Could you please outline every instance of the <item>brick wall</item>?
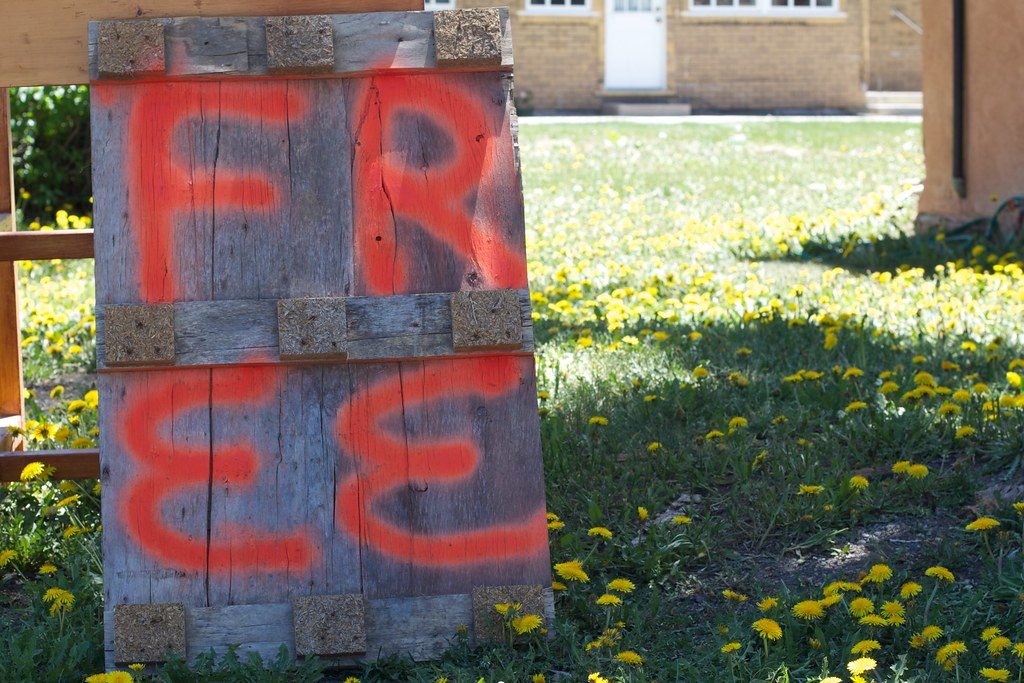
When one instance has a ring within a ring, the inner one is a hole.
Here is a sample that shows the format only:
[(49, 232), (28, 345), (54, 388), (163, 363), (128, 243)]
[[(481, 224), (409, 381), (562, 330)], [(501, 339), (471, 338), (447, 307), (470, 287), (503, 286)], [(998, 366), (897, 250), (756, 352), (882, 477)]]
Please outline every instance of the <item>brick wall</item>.
[[(523, 13), (524, 0), (505, 2), (498, 0), (457, 0), (459, 7), (496, 6), (508, 6), (512, 16), (512, 31), (515, 61), (515, 88), (517, 101), (523, 109), (592, 111), (600, 108), (601, 102), (598, 92), (602, 86), (603, 72), (602, 47), (603, 20), (597, 10), (582, 16), (554, 15), (527, 15)], [(595, 0), (595, 8), (601, 5)]]
[(869, 82), (872, 90), (920, 90), (922, 79), (922, 37), (903, 21), (891, 13), (895, 7), (920, 26), (921, 22), (921, 0), (872, 0), (870, 32)]
[(676, 57), (675, 84), (682, 98), (698, 109), (828, 109), (855, 110), (863, 108), (865, 99), (862, 87), (862, 67), (861, 0), (846, 0), (841, 4), (846, 17), (799, 20), (773, 20), (760, 18), (711, 20), (676, 14), (669, 23), (669, 40), (673, 42)]
[[(919, 16), (920, 0), (842, 0), (843, 16), (786, 20), (759, 18), (715, 18), (688, 16), (688, 0), (667, 0), (668, 99), (691, 102), (696, 110), (759, 110), (804, 109), (861, 110), (865, 105), (864, 87), (868, 68), (887, 89), (915, 89), (914, 78), (920, 79), (920, 49), (916, 34), (889, 13), (890, 6), (898, 6), (912, 17)], [(460, 7), (510, 5), (516, 61), (516, 87), (519, 100), (538, 110), (598, 110), (602, 104), (604, 44), (603, 0), (593, 0), (592, 10), (575, 16), (530, 14), (523, 12), (524, 0), (458, 0)], [(872, 35), (881, 43), (871, 50), (871, 62), (865, 62), (865, 42)], [(867, 8), (872, 18), (870, 31), (863, 25)]]

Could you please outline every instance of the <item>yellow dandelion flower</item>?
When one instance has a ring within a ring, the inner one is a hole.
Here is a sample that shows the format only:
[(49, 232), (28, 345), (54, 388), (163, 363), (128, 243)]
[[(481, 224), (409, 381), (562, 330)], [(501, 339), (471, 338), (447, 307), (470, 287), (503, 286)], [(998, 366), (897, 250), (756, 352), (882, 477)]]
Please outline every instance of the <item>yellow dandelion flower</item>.
[(730, 430), (735, 430), (749, 427), (748, 426), (748, 421), (745, 417), (737, 416), (730, 419), (728, 426)]
[(663, 443), (655, 441), (648, 444), (646, 448), (648, 453), (654, 453), (663, 448)]
[(597, 598), (596, 604), (604, 606), (618, 606), (622, 604), (622, 599), (614, 594), (606, 593)]
[(876, 668), (877, 664), (876, 660), (869, 657), (862, 657), (847, 663), (847, 668), (851, 675), (858, 676)]
[(758, 609), (763, 612), (767, 612), (774, 608), (778, 605), (778, 600), (774, 597), (766, 597), (759, 601), (757, 604)]
[(912, 581), (908, 581), (901, 586), (900, 591), (900, 596), (905, 600), (918, 595), (924, 589), (920, 584)]
[(961, 408), (957, 404), (949, 402), (945, 402), (940, 406), (938, 410), (938, 414), (942, 416), (955, 415), (961, 413)]
[(18, 554), (17, 551), (10, 549), (6, 549), (0, 552), (0, 568), (4, 567), (17, 558)]
[(525, 614), (513, 618), (510, 623), (513, 630), (520, 635), (531, 633), (540, 627), (542, 623), (542, 618), (536, 614)]
[(987, 531), (996, 528), (1000, 526), (1000, 522), (994, 518), (988, 517), (981, 517), (966, 525), (965, 529), (969, 531)]
[(557, 591), (562, 591), (567, 590), (567, 585), (557, 580), (553, 580), (551, 586), (552, 584), (552, 590)]
[(536, 673), (531, 678), (531, 683), (546, 683), (546, 677), (544, 673)]
[(757, 620), (752, 623), (752, 629), (763, 639), (775, 641), (781, 639), (782, 635), (782, 628), (775, 620), (767, 618), (763, 618)]
[(906, 473), (910, 478), (917, 479), (922, 479), (928, 476), (929, 472), (929, 468), (923, 464), (913, 464), (908, 468)]
[(673, 517), (672, 524), (677, 525), (688, 525), (692, 523), (691, 517), (684, 515), (678, 515)]
[(849, 480), (849, 485), (853, 490), (862, 491), (869, 487), (869, 482), (867, 478), (861, 475), (854, 475)]
[(818, 495), (825, 491), (824, 487), (819, 485), (815, 485), (801, 484), (798, 491), (798, 495)]
[(52, 574), (57, 572), (57, 568), (54, 564), (50, 563), (45, 563), (39, 568), (38, 573), (40, 574), (47, 575)]
[(853, 401), (846, 406), (845, 411), (847, 413), (851, 413), (866, 409), (868, 406), (868, 404), (862, 401)]
[(738, 642), (731, 642), (724, 645), (720, 648), (720, 652), (728, 654), (734, 652), (738, 650), (743, 646)]
[(934, 642), (943, 636), (944, 632), (941, 627), (934, 625), (928, 625), (923, 628), (920, 633), (922, 637), (925, 641), (930, 643)]
[(22, 470), (20, 474), (20, 481), (30, 481), (36, 479), (45, 480), (47, 468), (42, 462), (29, 462)]
[(1008, 648), (1012, 647), (1012, 641), (1008, 638), (1002, 635), (994, 637), (988, 641), (987, 649), (990, 655), (994, 657), (998, 657)]
[(880, 606), (879, 611), (882, 615), (890, 618), (893, 617), (901, 617), (905, 614), (905, 609), (903, 605), (896, 601), (886, 601)]
[(1013, 502), (1013, 507), (1017, 514), (1024, 516), (1024, 502)]
[(999, 669), (988, 667), (980, 669), (980, 675), (985, 679), (989, 681), (1005, 682), (1009, 680), (1010, 671), (1006, 669)]
[(879, 388), (879, 392), (884, 395), (888, 395), (899, 391), (900, 387), (896, 382), (890, 380), (884, 382)]
[(973, 436), (976, 432), (975, 428), (966, 425), (958, 428), (955, 434), (955, 439), (964, 439)]
[(876, 614), (869, 614), (862, 617), (858, 620), (858, 623), (865, 626), (876, 627), (884, 627), (890, 625), (888, 619)]
[(568, 581), (574, 581), (586, 583), (590, 581), (589, 577), (584, 570), (581, 563), (577, 560), (564, 562), (555, 564), (554, 569), (558, 576)]
[(905, 474), (911, 465), (911, 462), (907, 460), (902, 460), (895, 463), (892, 467), (891, 471), (895, 474)]
[(874, 612), (875, 608), (874, 604), (869, 598), (863, 597), (858, 597), (851, 601), (849, 605), (849, 612), (855, 617), (862, 617)]
[(1001, 629), (996, 626), (991, 626), (986, 628), (981, 632), (980, 636), (983, 641), (989, 641), (1002, 633)]
[(806, 600), (797, 603), (793, 606), (792, 611), (793, 615), (801, 619), (808, 620), (815, 620), (824, 616), (824, 609), (819, 601), (815, 600)]
[(953, 400), (959, 403), (968, 403), (971, 399), (971, 392), (966, 389), (959, 389), (954, 391), (952, 395)]
[(1024, 384), (1024, 377), (1017, 373), (1012, 371), (1006, 372), (1006, 379), (1008, 383), (1015, 388), (1021, 388)]
[(588, 532), (588, 536), (594, 537), (611, 538), (613, 534), (610, 530), (605, 527), (596, 526), (589, 529)]
[(608, 425), (608, 418), (601, 416), (593, 416), (588, 419), (588, 424), (593, 425), (604, 426)]
[(620, 652), (614, 656), (615, 660), (623, 663), (635, 666), (641, 666), (644, 662), (643, 658), (637, 653), (631, 650), (626, 650), (621, 652)]
[(961, 654), (965, 653), (969, 650), (962, 641), (952, 641), (939, 648), (936, 652), (935, 659), (940, 665), (955, 664), (957, 657)]
[(51, 615), (61, 612), (66, 611), (71, 608), (75, 601), (74, 595), (70, 592), (64, 589), (53, 587), (46, 590), (42, 598), (43, 602), (50, 604), (50, 611)]
[(881, 649), (881, 644), (876, 640), (869, 640), (858, 641), (851, 649), (852, 654), (866, 655), (876, 650)]
[(736, 592), (730, 589), (722, 590), (722, 595), (728, 599), (732, 601), (739, 602), (745, 602), (748, 598), (746, 595)]
[(1024, 643), (1015, 643), (1012, 648), (1012, 654), (1016, 657), (1022, 661), (1024, 661)]
[(692, 374), (695, 379), (703, 379), (709, 376), (709, 372), (704, 366), (699, 366), (693, 369)]
[(635, 588), (635, 584), (628, 579), (622, 578), (615, 578), (607, 584), (607, 590), (622, 593), (631, 593)]
[(649, 512), (647, 508), (640, 505), (637, 509), (637, 515), (640, 521), (646, 521), (649, 516)]
[(893, 574), (891, 568), (884, 564), (875, 564), (870, 569), (864, 579), (864, 582), (880, 584), (892, 578)]

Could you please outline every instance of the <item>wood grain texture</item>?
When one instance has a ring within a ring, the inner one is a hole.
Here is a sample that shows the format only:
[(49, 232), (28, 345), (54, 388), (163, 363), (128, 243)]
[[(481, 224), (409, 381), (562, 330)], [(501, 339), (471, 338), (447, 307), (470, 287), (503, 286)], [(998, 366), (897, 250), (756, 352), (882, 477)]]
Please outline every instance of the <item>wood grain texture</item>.
[[(454, 348), (452, 319), (450, 305), (451, 293), (346, 298), (348, 362), (366, 362), (463, 355)], [(275, 300), (182, 301), (174, 304), (175, 366), (223, 366), (243, 363), (274, 364), (285, 362), (279, 356), (277, 304)], [(523, 338), (522, 353), (532, 353), (534, 347), (530, 299), (528, 290), (518, 290), (519, 317)], [(107, 331), (105, 306), (97, 307), (97, 357), (99, 371), (110, 370), (105, 357)]]
[[(18, 295), (15, 264), (0, 257), (0, 417), (23, 416), (22, 377)], [(0, 87), (0, 218), (0, 237), (7, 237), (15, 231), (13, 174), (11, 149), (9, 99), (7, 87)], [(0, 435), (0, 449), (10, 448), (14, 441), (6, 432)], [(0, 256), (6, 251), (0, 242)]]
[[(390, 74), (360, 78), (213, 80), (96, 84), (92, 94), (97, 303), (106, 304), (173, 303), (176, 352), (208, 366), (104, 372), (99, 377), (106, 605), (180, 601), (192, 616), (255, 603), (286, 604), (305, 595), (362, 594), (367, 602), (436, 596), (464, 595), (464, 618), (437, 609), (441, 626), (404, 630), (422, 616), (397, 612), (367, 656), (393, 651), (438, 652), (458, 623), (471, 624), (470, 591), (479, 585), (550, 584), (550, 575), (533, 358), (526, 354), (380, 361), (380, 354), (420, 355), (451, 346), (450, 294), (458, 290), (519, 289), (525, 336), (529, 333), (522, 202), (510, 121), (510, 79), (503, 72)], [(277, 364), (277, 299), (345, 296), (349, 355), (364, 355), (359, 363)], [(233, 641), (272, 655), (285, 638), (268, 636), (277, 618), (253, 617), (250, 629), (216, 635), (234, 624), (212, 615), (200, 638), (216, 648)]]
[(29, 231), (4, 232), (0, 228), (0, 261), (67, 259), (93, 258), (93, 230)]
[[(434, 11), (414, 12), (379, 12), (356, 14), (334, 14), (328, 17), (333, 35), (333, 52), (331, 64), (318, 63), (315, 71), (305, 75), (319, 78), (364, 76), (372, 73), (433, 71), (439, 67), (435, 53)], [(282, 68), (274, 66), (268, 56), (265, 17), (222, 17), (218, 18), (184, 17), (162, 19), (166, 40), (166, 75), (175, 78), (222, 78), (226, 76), (263, 76), (279, 74)], [(467, 71), (482, 70), (510, 71), (513, 64), (510, 20), (507, 8), (495, 9), (501, 33), (493, 63), (466, 62), (461, 64), (447, 65), (446, 69)], [(100, 80), (98, 40), (101, 22), (92, 22), (89, 29), (90, 81)], [(140, 73), (137, 78), (152, 78), (152, 74)], [(291, 77), (304, 74), (293, 68)]]
[(87, 27), (91, 20), (197, 15), (204, 16), (312, 14), (386, 11), (422, 10), (422, 3), (405, 0), (7, 0), (0, 9), (0, 24), (7, 28), (7, 40), (0, 41), (0, 87), (81, 84), (88, 82)]
[(83, 450), (23, 451), (0, 451), (0, 482), (19, 482), (21, 472), (27, 464), (37, 462), (56, 468), (51, 480), (80, 479), (94, 479), (100, 477), (99, 452), (96, 448)]
[[(456, 626), (463, 625), (473, 631), (472, 597), (469, 593), (395, 598), (371, 599), (365, 605), (367, 652), (365, 656), (320, 658), (333, 665), (342, 666), (372, 660), (378, 655), (406, 654), (418, 662), (438, 657), (456, 639)], [(243, 660), (251, 651), (266, 659), (275, 658), (282, 647), (294, 655), (294, 639), (291, 602), (186, 608), (186, 636), (189, 660), (193, 661), (200, 653), (211, 651), (221, 656), (233, 645), (241, 645), (238, 651)], [(112, 609), (107, 608), (105, 622), (105, 644), (108, 666), (113, 666), (113, 642)], [(544, 590), (545, 618), (549, 624), (554, 616), (552, 590)]]

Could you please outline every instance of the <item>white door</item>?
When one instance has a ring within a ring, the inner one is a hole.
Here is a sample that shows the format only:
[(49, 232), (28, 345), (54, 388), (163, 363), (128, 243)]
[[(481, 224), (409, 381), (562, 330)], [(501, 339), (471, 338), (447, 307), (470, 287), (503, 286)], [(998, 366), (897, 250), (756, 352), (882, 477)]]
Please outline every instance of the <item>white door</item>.
[(666, 88), (666, 70), (667, 64), (665, 6), (667, 0), (605, 0), (605, 90), (659, 90)]

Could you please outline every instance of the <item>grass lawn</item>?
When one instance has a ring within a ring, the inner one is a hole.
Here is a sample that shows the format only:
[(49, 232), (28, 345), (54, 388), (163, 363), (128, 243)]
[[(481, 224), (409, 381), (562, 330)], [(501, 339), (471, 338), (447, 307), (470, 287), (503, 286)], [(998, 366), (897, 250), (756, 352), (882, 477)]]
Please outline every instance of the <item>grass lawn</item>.
[[(459, 639), (444, 660), (418, 665), (392, 658), (352, 673), (364, 680), (533, 681), (857, 681), (1019, 680), (1024, 662), (1024, 472), (1024, 269), (1011, 247), (954, 238), (909, 236), (922, 165), (919, 125), (904, 123), (766, 122), (743, 124), (620, 125), (524, 125), (521, 135), (540, 388), (540, 406), (558, 615), (551, 640), (534, 633), (514, 636), (512, 645), (471, 648)], [(101, 669), (97, 491), (92, 484), (42, 482), (41, 477), (9, 487), (0, 499), (3, 631), (18, 634), (0, 641), (0, 680), (77, 680)], [(35, 390), (28, 404), (40, 421), (29, 430), (33, 447), (92, 443), (95, 438), (91, 294), (87, 264), (43, 264), (24, 272), (26, 370)], [(228, 660), (193, 678), (176, 664), (162, 670), (162, 680), (319, 680), (314, 665), (298, 671), (282, 660), (276, 675)]]

